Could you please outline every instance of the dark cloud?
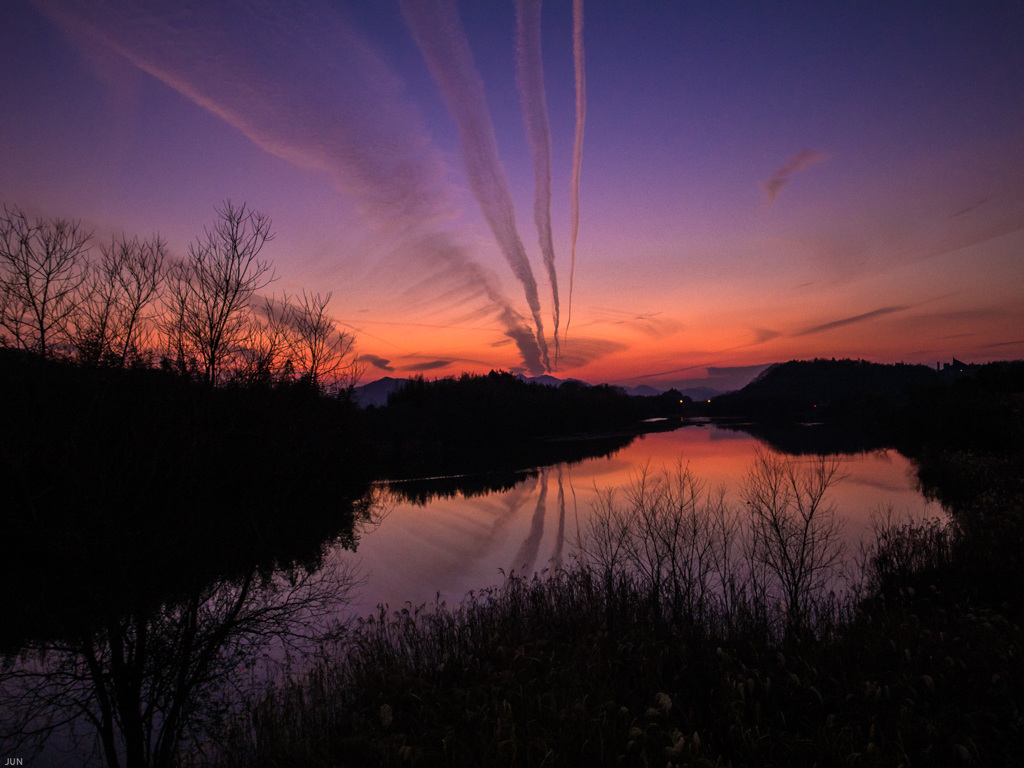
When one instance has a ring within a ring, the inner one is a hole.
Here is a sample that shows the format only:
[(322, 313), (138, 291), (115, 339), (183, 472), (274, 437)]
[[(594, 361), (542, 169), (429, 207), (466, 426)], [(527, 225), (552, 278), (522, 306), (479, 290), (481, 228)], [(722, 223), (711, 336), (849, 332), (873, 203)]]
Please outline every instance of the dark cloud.
[(752, 346), (765, 343), (781, 336), (780, 332), (764, 328), (754, 328), (755, 340), (751, 345)]
[(882, 308), (858, 315), (830, 322), (809, 328), (791, 335), (794, 337), (799, 337), (810, 335), (861, 322), (879, 317), (904, 311), (910, 308), (908, 306), (903, 305)]
[(366, 363), (376, 368), (389, 372), (393, 372), (395, 368), (389, 364), (391, 361), (372, 354), (362, 354), (357, 358), (357, 362)]
[(435, 370), (447, 367), (453, 364), (454, 360), (437, 359), (432, 361), (403, 366), (403, 370), (413, 372), (421, 372)]
[(773, 205), (782, 189), (790, 182), (792, 174), (803, 170), (810, 166), (827, 158), (826, 154), (816, 150), (802, 150), (791, 157), (787, 163), (776, 171), (769, 180), (762, 182), (762, 187), (768, 197), (768, 206)]

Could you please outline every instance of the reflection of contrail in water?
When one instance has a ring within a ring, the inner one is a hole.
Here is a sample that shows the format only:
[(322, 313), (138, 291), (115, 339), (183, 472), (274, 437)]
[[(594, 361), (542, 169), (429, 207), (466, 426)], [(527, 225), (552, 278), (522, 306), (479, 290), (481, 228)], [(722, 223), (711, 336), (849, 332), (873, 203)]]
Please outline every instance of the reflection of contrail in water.
[(506, 176), (498, 155), (497, 144), (487, 107), (483, 82), (475, 67), (472, 54), (453, 0), (402, 0), (401, 5), (406, 20), (442, 93), (443, 97), (459, 127), (469, 182), (483, 214), (513, 272), (522, 284), (535, 324), (537, 341), (545, 367), (550, 369), (536, 282), (516, 226), (514, 208)]
[(541, 539), (543, 535), (549, 470), (546, 468), (541, 471), (540, 490), (537, 505), (531, 523), (530, 532), (517, 553), (513, 562), (513, 568), (522, 567), (522, 575), (529, 575), (534, 569)]
[(564, 336), (567, 335), (571, 317), (577, 235), (579, 226), (579, 199), (583, 141), (586, 110), (585, 75), (583, 37), (583, 0), (573, 0), (573, 46), (575, 70), (576, 98), (576, 119), (571, 190), (571, 249), (568, 310)]
[(574, 486), (571, 479), (571, 471), (566, 464), (566, 473), (573, 499), (574, 512), (574, 516), (576, 527), (577, 551), (578, 555), (582, 555), (583, 548), (582, 541), (582, 535), (579, 521), (577, 500)]
[(555, 549), (552, 560), (555, 568), (560, 568), (563, 564), (563, 548), (565, 536), (565, 499), (563, 483), (563, 465), (558, 465), (558, 499), (559, 519)]
[(543, 78), (541, 34), (541, 0), (516, 0), (517, 20), (517, 82), (520, 90), (524, 120), (533, 158), (535, 183), (534, 218), (538, 233), (538, 239), (552, 292), (555, 356), (556, 366), (559, 352), (558, 334), (560, 321), (560, 310), (551, 221), (551, 140)]

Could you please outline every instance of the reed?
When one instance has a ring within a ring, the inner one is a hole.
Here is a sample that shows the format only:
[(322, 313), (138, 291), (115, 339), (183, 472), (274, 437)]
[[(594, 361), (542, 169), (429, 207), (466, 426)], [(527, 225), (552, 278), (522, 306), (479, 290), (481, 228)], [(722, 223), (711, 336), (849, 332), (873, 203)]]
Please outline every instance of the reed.
[[(791, 612), (751, 577), (743, 513), (729, 510), (685, 473), (645, 477), (620, 506), (610, 494), (575, 560), (563, 570), (531, 576), (509, 573), (501, 586), (472, 593), (459, 603), (385, 608), (352, 627), (306, 676), (272, 689), (240, 717), (222, 752), (222, 766), (384, 766), (776, 765), (1020, 764), (1024, 646), (1014, 615), (927, 578), (956, 566), (962, 532), (933, 521), (915, 523), (880, 517), (859, 590), (821, 587), (802, 596), (802, 632), (789, 632)], [(661, 552), (639, 549), (638, 532), (662, 534)], [(713, 524), (698, 524), (705, 513), (719, 514)], [(671, 546), (666, 530), (680, 535)]]

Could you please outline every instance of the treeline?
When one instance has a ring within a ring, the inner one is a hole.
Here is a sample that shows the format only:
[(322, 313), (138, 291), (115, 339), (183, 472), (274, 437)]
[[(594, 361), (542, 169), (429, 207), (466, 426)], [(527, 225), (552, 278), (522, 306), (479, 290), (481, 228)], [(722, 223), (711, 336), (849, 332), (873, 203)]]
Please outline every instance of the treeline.
[(910, 388), (936, 384), (938, 377), (937, 371), (927, 366), (902, 364), (888, 365), (859, 360), (814, 359), (809, 361), (792, 361), (771, 366), (743, 389), (715, 397), (709, 410), (713, 416), (742, 416), (763, 418), (780, 421), (799, 419), (821, 419), (878, 408), (889, 409), (905, 404)]
[(366, 410), (371, 432), (383, 447), (382, 465), (405, 476), (538, 466), (561, 460), (572, 448), (568, 438), (614, 441), (624, 435), (636, 434), (643, 419), (658, 416), (676, 416), (671, 426), (678, 426), (682, 399), (677, 391), (655, 398), (631, 398), (621, 389), (607, 385), (591, 386), (569, 381), (556, 388), (523, 380), (507, 372), (492, 371), (486, 375), (470, 374), (428, 382), (421, 377), (412, 380), (390, 395), (386, 407)]
[(866, 444), (889, 444), (912, 450), (927, 443), (957, 443), (997, 449), (1019, 445), (1024, 434), (1021, 397), (1024, 392), (1024, 361), (994, 362), (982, 365), (951, 366), (941, 371), (928, 366), (899, 364), (889, 365), (857, 360), (792, 361), (773, 366), (741, 390), (715, 397), (707, 409), (711, 416), (740, 416), (767, 425), (819, 422), (843, 429), (848, 439)]
[(0, 401), (5, 406), (0, 436), (0, 538), (6, 545), (0, 571), (0, 613), (4, 614), (0, 645), (13, 648), (29, 636), (80, 632), (107, 616), (208, 580), (291, 563), (315, 562), (328, 540), (355, 546), (359, 522), (369, 511), (372, 473), (354, 406), (345, 400), (323, 396), (302, 385), (268, 387), (211, 387), (177, 372), (151, 368), (122, 370), (87, 367), (64, 360), (46, 360), (12, 350), (0, 350)]
[[(109, 615), (205, 581), (283, 564), (315, 562), (327, 542), (356, 546), (360, 521), (372, 511), (371, 483), (376, 479), (456, 474), (446, 492), (482, 492), (516, 482), (524, 469), (612, 452), (633, 438), (637, 418), (651, 408), (610, 387), (550, 387), (529, 384), (505, 372), (409, 384), (384, 408), (361, 411), (350, 398), (334, 396), (301, 377), (267, 381), (232, 375), (219, 386), (175, 366), (91, 365), (77, 358), (0, 348), (0, 399), (6, 411), (0, 432), (0, 482), (5, 502), (0, 509), (0, 537), (8, 547), (0, 572), (6, 587), (0, 599), (4, 622), (0, 645), (11, 649), (29, 637), (76, 633)], [(414, 501), (447, 490), (410, 483), (397, 490)], [(568, 433), (591, 432), (599, 426), (613, 433), (588, 440), (545, 439)]]
[(275, 277), (271, 263), (261, 255), (265, 244), (274, 237), (268, 215), (227, 201), (217, 210), (217, 221), (191, 244), (184, 258), (173, 258), (159, 234), (143, 239), (123, 233), (97, 246), (80, 222), (60, 218), (32, 219), (16, 206), (6, 204), (0, 214), (0, 347), (26, 351), (43, 359), (60, 358), (86, 365), (121, 368), (161, 366), (213, 385), (239, 381), (268, 384), (301, 380), (327, 392), (348, 392), (359, 377), (351, 334), (341, 331), (328, 311), (331, 294), (307, 293), (295, 297), (262, 295)]

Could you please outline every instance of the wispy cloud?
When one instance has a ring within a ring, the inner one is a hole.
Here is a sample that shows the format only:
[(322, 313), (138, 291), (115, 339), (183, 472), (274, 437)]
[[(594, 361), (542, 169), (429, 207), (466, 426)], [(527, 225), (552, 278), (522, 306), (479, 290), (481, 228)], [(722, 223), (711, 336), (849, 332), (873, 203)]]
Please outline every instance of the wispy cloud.
[(446, 184), (444, 163), (430, 142), (419, 115), (403, 95), (404, 86), (374, 49), (347, 22), (337, 10), (321, 0), (305, 0), (279, 5), (232, 0), (211, 3), (200, 0), (158, 0), (142, 4), (128, 0), (36, 0), (37, 4), (81, 46), (114, 51), (240, 131), (262, 149), (298, 167), (327, 174), (341, 191), (355, 199), (368, 224), (399, 239), (402, 257), (425, 264), (442, 264), (489, 301), (506, 334), (516, 342), (526, 368), (539, 374), (544, 368), (539, 342), (522, 332), (528, 328), (504, 295), (493, 276), (483, 270), (447, 224), (458, 213)]
[(828, 155), (816, 150), (802, 150), (791, 157), (787, 163), (776, 171), (771, 178), (761, 184), (768, 198), (768, 206), (773, 205), (782, 189), (790, 182), (792, 175), (805, 169), (810, 166), (826, 159)]
[(1013, 341), (999, 342), (982, 345), (981, 344), (981, 348), (995, 348), (1013, 346), (1024, 345), (1024, 339)]
[(605, 307), (594, 312), (594, 319), (586, 323), (582, 327), (615, 326), (620, 329), (627, 329), (641, 333), (654, 339), (664, 338), (672, 335), (683, 329), (683, 324), (675, 318), (668, 315), (661, 311), (639, 313)]
[(630, 347), (619, 342), (605, 339), (590, 337), (575, 337), (571, 346), (567, 346), (563, 353), (562, 361), (570, 368), (581, 367), (609, 355), (627, 351)]

